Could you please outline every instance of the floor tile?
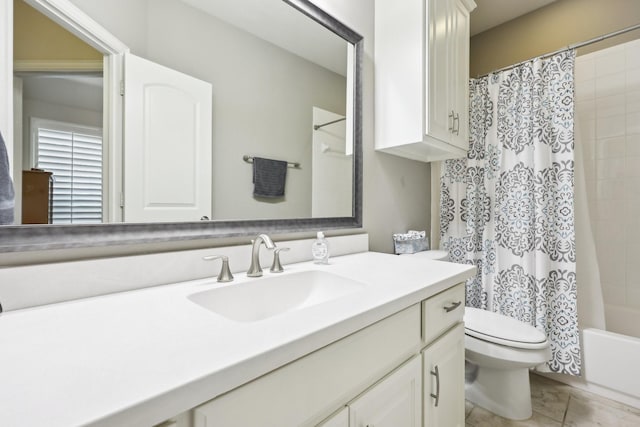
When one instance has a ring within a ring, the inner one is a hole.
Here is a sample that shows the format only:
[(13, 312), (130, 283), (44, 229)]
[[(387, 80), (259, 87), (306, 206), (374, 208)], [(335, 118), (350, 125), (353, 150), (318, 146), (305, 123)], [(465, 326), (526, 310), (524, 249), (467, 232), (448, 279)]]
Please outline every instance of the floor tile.
[(571, 396), (584, 401), (590, 401), (599, 402), (600, 404), (622, 410), (630, 413), (634, 415), (640, 416), (640, 409), (635, 408), (628, 406), (616, 401), (611, 400), (593, 393), (588, 392), (577, 388), (570, 388), (569, 391)]
[(465, 418), (467, 418), (471, 412), (474, 407), (474, 405), (468, 401), (465, 400)]
[(554, 420), (546, 416), (536, 412), (533, 413), (532, 417), (527, 420), (519, 421), (509, 420), (498, 416), (482, 408), (475, 406), (466, 420), (466, 426), (469, 427), (561, 427), (562, 423)]
[(541, 376), (532, 374), (530, 377), (532, 406), (533, 410), (554, 420), (560, 422), (564, 420), (566, 409), (570, 398), (569, 387), (563, 384), (546, 378)]
[(616, 403), (613, 405), (605, 402), (599, 399), (586, 399), (572, 395), (569, 401), (564, 425), (568, 427), (581, 427), (604, 426), (627, 427), (635, 427), (640, 426), (640, 415), (635, 410)]

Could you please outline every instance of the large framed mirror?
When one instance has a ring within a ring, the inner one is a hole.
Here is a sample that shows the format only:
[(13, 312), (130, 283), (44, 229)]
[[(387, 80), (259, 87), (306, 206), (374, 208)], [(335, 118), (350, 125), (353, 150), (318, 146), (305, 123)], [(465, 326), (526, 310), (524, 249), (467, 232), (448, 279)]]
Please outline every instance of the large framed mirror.
[[(210, 83), (212, 87), (210, 169), (207, 182), (210, 186), (209, 214), (167, 221), (162, 215), (138, 220), (120, 205), (127, 205), (118, 194), (127, 182), (135, 182), (139, 178), (125, 175), (124, 160), (113, 155), (121, 151), (116, 144), (133, 144), (133, 140), (114, 138), (105, 172), (109, 190), (103, 190), (102, 220), (95, 224), (82, 222), (0, 226), (0, 252), (130, 244), (252, 235), (259, 232), (280, 233), (362, 227), (362, 37), (308, 0), (245, 0), (234, 2), (194, 0), (163, 0), (165, 14), (187, 10), (197, 22), (176, 19), (176, 26), (155, 29), (163, 36), (145, 48), (153, 61)], [(255, 192), (255, 158), (285, 161), (287, 166), (283, 197), (265, 197)], [(188, 49), (176, 42), (178, 34), (192, 33), (205, 41)], [(205, 63), (190, 60), (194, 51), (207, 58)], [(249, 54), (238, 49), (241, 44), (252, 45)], [(148, 16), (160, 16), (160, 11), (146, 11)], [(231, 40), (230, 34), (238, 34), (242, 41)], [(147, 23), (148, 27), (158, 26), (162, 20)], [(40, 166), (23, 162), (23, 169)]]

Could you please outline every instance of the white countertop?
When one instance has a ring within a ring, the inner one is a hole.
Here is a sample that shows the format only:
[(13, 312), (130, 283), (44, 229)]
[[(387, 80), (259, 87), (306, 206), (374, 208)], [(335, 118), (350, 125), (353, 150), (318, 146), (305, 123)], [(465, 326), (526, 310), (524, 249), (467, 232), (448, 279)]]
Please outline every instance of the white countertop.
[[(285, 265), (285, 274), (314, 269), (330, 272), (367, 284), (365, 289), (336, 300), (251, 323), (232, 322), (195, 304), (186, 298), (193, 293), (255, 279), (236, 273), (236, 280), (229, 284), (217, 284), (214, 279), (198, 280), (8, 312), (0, 314), (0, 426), (56, 426), (95, 425), (139, 426), (152, 425), (178, 414), (435, 294), (470, 277), (476, 269), (471, 266), (435, 261), (415, 256), (399, 256), (368, 252), (329, 259), (331, 265), (316, 265), (309, 262)], [(274, 276), (265, 269), (265, 278)]]

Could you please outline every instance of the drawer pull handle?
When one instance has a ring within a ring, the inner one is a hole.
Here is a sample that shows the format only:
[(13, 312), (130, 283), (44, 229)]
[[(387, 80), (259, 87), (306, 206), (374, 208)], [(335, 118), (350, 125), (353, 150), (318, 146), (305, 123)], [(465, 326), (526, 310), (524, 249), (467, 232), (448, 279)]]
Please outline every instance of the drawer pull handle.
[[(457, 135), (459, 135), (460, 125), (459, 115), (460, 114), (456, 113), (453, 119), (453, 124), (452, 122), (453, 128), (452, 133), (454, 133)], [(457, 121), (457, 125), (456, 127), (456, 123)]]
[(435, 407), (438, 407), (439, 399), (439, 391), (440, 387), (439, 374), (438, 366), (436, 365), (433, 371), (430, 372), (432, 376), (435, 376), (436, 384), (436, 394), (431, 393), (430, 396), (434, 398), (435, 400)]
[(445, 306), (444, 309), (447, 313), (452, 311), (458, 308), (463, 303), (460, 301), (452, 303), (450, 306)]

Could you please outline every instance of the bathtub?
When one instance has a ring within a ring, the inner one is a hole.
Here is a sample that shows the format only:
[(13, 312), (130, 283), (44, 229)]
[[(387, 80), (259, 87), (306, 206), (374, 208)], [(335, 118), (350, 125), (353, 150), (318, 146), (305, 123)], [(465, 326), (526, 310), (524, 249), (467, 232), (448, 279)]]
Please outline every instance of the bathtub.
[(640, 310), (619, 306), (605, 305), (605, 311), (607, 330), (588, 328), (582, 329), (583, 369), (583, 378), (572, 377), (567, 375), (549, 374), (544, 374), (545, 376), (623, 403), (640, 409)]

